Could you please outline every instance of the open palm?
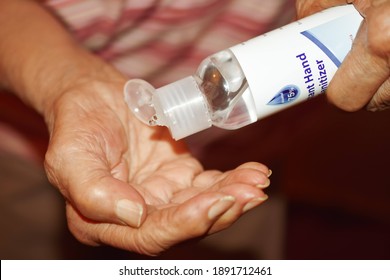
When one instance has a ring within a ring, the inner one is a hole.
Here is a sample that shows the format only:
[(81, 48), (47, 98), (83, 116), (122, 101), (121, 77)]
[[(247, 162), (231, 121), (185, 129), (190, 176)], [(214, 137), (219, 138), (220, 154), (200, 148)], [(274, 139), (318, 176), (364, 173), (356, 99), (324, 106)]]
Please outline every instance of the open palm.
[(229, 172), (211, 171), (204, 171), (200, 163), (189, 154), (183, 143), (172, 140), (167, 130), (163, 128), (151, 128), (142, 124), (132, 116), (123, 100), (122, 91), (124, 80), (118, 77), (115, 81), (95, 81), (91, 83), (81, 83), (61, 95), (51, 110), (51, 115), (48, 121), (51, 138), (45, 164), (49, 179), (59, 189), (66, 199), (68, 224), (71, 231), (82, 242), (90, 245), (105, 244), (144, 254), (155, 255), (182, 241), (221, 230), (229, 226), (245, 212), (262, 203), (267, 197), (261, 190), (269, 185), (268, 168), (260, 163), (246, 163)]

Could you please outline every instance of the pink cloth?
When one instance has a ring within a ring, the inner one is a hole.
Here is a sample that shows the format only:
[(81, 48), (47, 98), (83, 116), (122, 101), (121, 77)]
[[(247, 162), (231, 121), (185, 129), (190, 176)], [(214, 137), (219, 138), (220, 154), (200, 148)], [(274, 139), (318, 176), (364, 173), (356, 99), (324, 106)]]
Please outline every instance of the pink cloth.
[(50, 0), (46, 3), (62, 18), (78, 40), (85, 46), (112, 63), (124, 73), (131, 77), (143, 78), (157, 86), (171, 82), (188, 74), (192, 74), (202, 59), (211, 54), (256, 36), (291, 20), (295, 1), (287, 0), (203, 0), (191, 1), (187, 0), (161, 1), (146, 0), (140, 1), (126, 0)]
[[(67, 28), (81, 44), (114, 65), (129, 77), (145, 79), (157, 87), (166, 84), (193, 73), (202, 59), (211, 54), (251, 38), (288, 22), (293, 17), (295, 0), (164, 0), (159, 1), (149, 0), (138, 1), (130, 0), (46, 0), (46, 6), (63, 22)], [(43, 156), (48, 137), (43, 122), (38, 115), (18, 101), (14, 96), (0, 92), (0, 147), (0, 151), (14, 147), (15, 152), (30, 158), (37, 155)]]

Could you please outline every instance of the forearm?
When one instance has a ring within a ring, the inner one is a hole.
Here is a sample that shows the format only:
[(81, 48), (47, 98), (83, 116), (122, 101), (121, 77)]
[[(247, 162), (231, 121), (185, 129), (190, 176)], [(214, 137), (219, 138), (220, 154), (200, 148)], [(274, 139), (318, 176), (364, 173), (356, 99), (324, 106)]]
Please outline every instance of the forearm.
[(0, 46), (0, 86), (16, 94), (26, 103), (45, 116), (47, 108), (51, 107), (53, 100), (67, 88), (81, 82), (84, 78), (102, 74), (107, 65), (78, 45), (58, 20), (54, 17), (38, 2), (25, 0), (0, 0)]

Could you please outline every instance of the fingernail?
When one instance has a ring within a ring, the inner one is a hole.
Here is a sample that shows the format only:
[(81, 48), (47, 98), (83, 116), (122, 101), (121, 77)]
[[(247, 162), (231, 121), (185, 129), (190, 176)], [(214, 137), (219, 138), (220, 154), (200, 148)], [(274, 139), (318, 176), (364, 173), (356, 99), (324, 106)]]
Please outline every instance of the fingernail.
[(375, 105), (370, 104), (366, 107), (367, 111), (374, 112), (379, 111), (379, 108), (374, 106)]
[(267, 176), (268, 177), (270, 177), (272, 174), (273, 173), (271, 169), (270, 168)]
[(257, 187), (261, 189), (262, 189), (266, 188), (270, 186), (270, 181), (267, 177), (267, 179), (264, 183), (258, 184), (255, 186)]
[(124, 200), (119, 200), (116, 205), (116, 213), (119, 219), (121, 220), (128, 225), (134, 227), (139, 227), (140, 225), (143, 212), (143, 208), (140, 204), (133, 202), (129, 200), (123, 199)]
[(263, 202), (268, 199), (268, 196), (266, 195), (262, 196), (264, 197), (259, 197), (252, 200), (245, 205), (243, 209), (243, 213), (244, 213), (254, 208), (259, 205)]
[(211, 221), (225, 212), (234, 204), (235, 198), (232, 196), (225, 196), (212, 205), (208, 212), (208, 217)]

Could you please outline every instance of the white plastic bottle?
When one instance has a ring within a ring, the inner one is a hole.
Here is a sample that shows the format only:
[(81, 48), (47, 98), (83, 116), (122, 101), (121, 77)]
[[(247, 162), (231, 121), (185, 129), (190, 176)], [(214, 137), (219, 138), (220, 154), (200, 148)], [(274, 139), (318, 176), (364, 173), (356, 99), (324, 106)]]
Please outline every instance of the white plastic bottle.
[(128, 81), (124, 87), (125, 100), (129, 107), (140, 120), (149, 125), (160, 125), (168, 127), (173, 138), (177, 140), (208, 128), (213, 125), (225, 129), (237, 129), (299, 102), (308, 99), (324, 92), (337, 69), (351, 48), (353, 40), (363, 19), (352, 5), (346, 5), (329, 9), (265, 34), (233, 47), (210, 56), (203, 61), (195, 74), (157, 89), (146, 82), (138, 79)]

